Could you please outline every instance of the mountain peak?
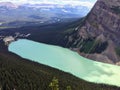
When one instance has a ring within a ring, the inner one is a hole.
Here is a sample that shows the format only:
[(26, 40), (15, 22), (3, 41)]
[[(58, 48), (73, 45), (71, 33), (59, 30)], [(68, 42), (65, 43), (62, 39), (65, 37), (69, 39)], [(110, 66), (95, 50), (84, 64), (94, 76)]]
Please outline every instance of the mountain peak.
[(15, 4), (11, 2), (0, 2), (0, 6), (3, 6), (9, 8), (18, 8), (18, 5)]

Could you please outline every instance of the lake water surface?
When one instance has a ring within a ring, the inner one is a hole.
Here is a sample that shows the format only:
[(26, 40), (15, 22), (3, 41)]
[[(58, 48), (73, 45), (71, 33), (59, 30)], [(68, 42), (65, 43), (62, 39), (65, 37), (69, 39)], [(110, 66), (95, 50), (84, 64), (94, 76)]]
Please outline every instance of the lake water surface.
[(9, 45), (9, 51), (14, 53), (24, 58), (41, 63), (42, 64), (50, 66), (66, 72), (68, 72), (80, 78), (91, 82), (100, 83), (108, 84), (118, 86), (120, 86), (120, 66), (118, 66), (107, 64), (102, 63), (90, 60), (83, 57), (78, 54), (77, 53), (65, 48), (60, 47), (36, 42), (30, 40), (24, 39), (20, 39), (20, 40), (13, 42)]

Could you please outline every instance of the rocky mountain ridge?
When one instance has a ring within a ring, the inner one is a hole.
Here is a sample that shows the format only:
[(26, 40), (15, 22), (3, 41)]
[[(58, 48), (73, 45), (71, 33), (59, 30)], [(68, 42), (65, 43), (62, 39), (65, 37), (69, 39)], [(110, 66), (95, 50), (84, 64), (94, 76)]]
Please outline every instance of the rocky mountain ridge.
[[(107, 3), (107, 0), (103, 1), (104, 0), (98, 0), (96, 4), (88, 16), (85, 22), (85, 26), (84, 24), (81, 29), (80, 28), (79, 32), (81, 35), (81, 30), (84, 29), (87, 33), (87, 37), (89, 33), (89, 37), (96, 37), (100, 35), (101, 34), (102, 34), (107, 38), (105, 39), (110, 39), (116, 43), (116, 44), (120, 45), (120, 43), (118, 39), (119, 39), (120, 31), (119, 32), (120, 28), (120, 13), (115, 13), (118, 12), (119, 12), (120, 8), (120, 2), (117, 0), (113, 2), (113, 0), (109, 0)], [(115, 8), (119, 8), (119, 10), (114, 10)], [(84, 34), (83, 37), (87, 38)]]
[(120, 62), (119, 54), (118, 54), (120, 51), (118, 50), (117, 51), (115, 50), (120, 48), (120, 42), (119, 38), (120, 34), (120, 1), (118, 0), (98, 0), (97, 2), (91, 11), (83, 21), (82, 26), (81, 24), (77, 30), (75, 30), (67, 36), (68, 41), (68, 45), (67, 47), (74, 49), (75, 47), (80, 54), (91, 59), (103, 62), (109, 63), (116, 64), (119, 62)]

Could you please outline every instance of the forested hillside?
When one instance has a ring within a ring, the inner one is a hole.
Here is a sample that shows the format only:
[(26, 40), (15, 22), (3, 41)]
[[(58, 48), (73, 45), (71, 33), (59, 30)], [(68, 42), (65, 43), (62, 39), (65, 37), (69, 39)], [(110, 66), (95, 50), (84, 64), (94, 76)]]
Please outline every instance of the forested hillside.
[(101, 85), (90, 83), (89, 83), (71, 75), (61, 71), (55, 69), (50, 67), (46, 66), (30, 61), (23, 59), (13, 54), (8, 54), (7, 52), (5, 53), (0, 53), (0, 88), (3, 90), (51, 90), (53, 89), (49, 86), (51, 81), (52, 81), (53, 77), (56, 77), (58, 79), (59, 83), (58, 82), (59, 88), (59, 90), (67, 90), (66, 88), (70, 86), (72, 90), (120, 90), (120, 88), (116, 87), (115, 87), (104, 85), (101, 84)]

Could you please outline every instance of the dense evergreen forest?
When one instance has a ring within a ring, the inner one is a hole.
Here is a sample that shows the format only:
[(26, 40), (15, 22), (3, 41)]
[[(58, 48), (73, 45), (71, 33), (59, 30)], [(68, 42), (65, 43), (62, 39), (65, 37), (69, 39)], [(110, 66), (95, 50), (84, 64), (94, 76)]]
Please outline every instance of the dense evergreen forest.
[[(38, 63), (23, 59), (13, 54), (5, 52), (0, 53), (0, 89), (3, 90), (120, 90), (120, 88), (113, 86), (109, 86), (101, 84), (90, 83), (80, 79), (72, 75), (61, 71), (44, 65), (38, 64)], [(57, 87), (59, 89), (55, 89), (54, 86), (55, 85), (56, 88), (56, 85), (57, 83)], [(54, 85), (54, 81), (56, 82), (56, 84), (55, 83)], [(53, 86), (51, 86), (52, 84)], [(57, 79), (57, 82), (56, 81)]]

